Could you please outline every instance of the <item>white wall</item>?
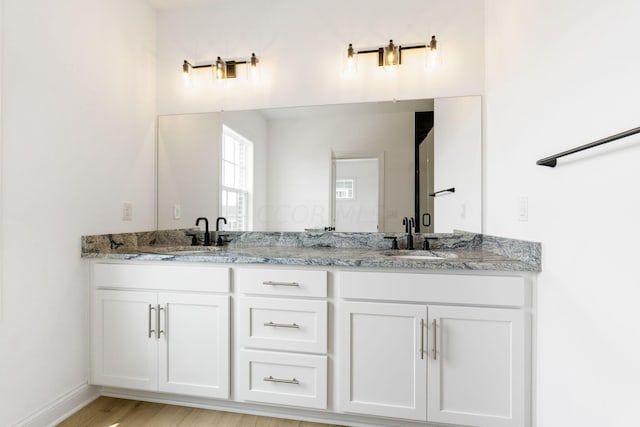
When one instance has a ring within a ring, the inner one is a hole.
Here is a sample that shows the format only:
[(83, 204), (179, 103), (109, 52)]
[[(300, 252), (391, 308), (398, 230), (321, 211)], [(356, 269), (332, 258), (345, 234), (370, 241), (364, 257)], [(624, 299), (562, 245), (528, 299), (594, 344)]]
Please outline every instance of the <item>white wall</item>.
[(299, 231), (305, 228), (322, 228), (331, 224), (332, 174), (331, 158), (350, 158), (377, 157), (384, 153), (384, 182), (383, 231), (402, 231), (402, 217), (414, 215), (414, 112), (363, 112), (346, 115), (342, 114), (319, 114), (312, 118), (303, 117), (269, 120), (268, 182), (269, 230), (288, 231)]
[[(154, 224), (155, 48), (155, 14), (144, 1), (118, 0), (69, 0), (53, 2), (45, 0), (4, 0), (4, 58), (2, 72), (3, 156), (2, 161), (3, 311), (0, 323), (0, 426), (11, 426), (88, 380), (88, 291), (86, 262), (80, 259), (80, 235), (151, 229)], [(122, 204), (124, 200), (133, 202), (134, 221), (121, 222)]]
[(443, 98), (434, 100), (434, 192), (452, 188), (456, 188), (454, 193), (442, 193), (434, 198), (434, 215), (432, 219), (435, 232), (444, 233), (459, 230), (474, 232), (482, 232), (482, 117), (481, 97), (466, 97)]
[[(638, 52), (640, 3), (634, 0), (601, 1), (591, 0), (488, 0), (486, 11), (487, 46), (486, 117), (486, 227), (487, 233), (542, 241), (543, 263), (536, 294), (538, 309), (536, 324), (538, 332), (537, 403), (537, 426), (625, 426), (638, 424), (640, 366), (637, 361), (640, 352), (638, 255), (640, 198), (638, 168), (640, 157), (640, 137), (635, 136), (586, 153), (559, 160), (555, 169), (534, 165), (537, 159), (640, 125), (640, 84), (640, 58)], [(529, 222), (517, 222), (517, 198), (526, 195), (529, 201)]]
[[(157, 222), (158, 228), (163, 230), (195, 227), (195, 222), (198, 217), (207, 217), (212, 225), (219, 213), (219, 201), (220, 159), (222, 131), (222, 120), (219, 113), (204, 113), (200, 114), (162, 116), (158, 120), (158, 217)], [(180, 218), (175, 220), (174, 209), (175, 204), (180, 205)]]
[[(208, 6), (160, 12), (158, 16), (158, 108), (160, 114), (260, 108), (278, 106), (329, 104), (362, 101), (429, 98), (482, 93), (484, 83), (484, 3), (477, 0), (397, 0), (392, 5), (382, 0), (363, 0), (310, 2), (294, 0), (249, 1), (219, 0)], [(349, 43), (358, 48), (375, 48), (383, 46), (391, 39), (400, 44), (424, 43), (433, 34), (438, 35), (444, 58), (442, 66), (436, 73), (427, 73), (422, 65), (422, 50), (403, 53), (404, 65), (395, 73), (389, 73), (376, 66), (376, 56), (361, 56), (359, 79), (345, 80), (342, 75), (342, 61)], [(255, 86), (244, 80), (227, 81), (222, 85), (212, 83), (207, 69), (198, 71), (197, 87), (185, 90), (181, 70), (185, 58), (193, 64), (210, 64), (218, 56), (228, 59), (248, 57), (254, 51), (261, 60), (261, 83)]]

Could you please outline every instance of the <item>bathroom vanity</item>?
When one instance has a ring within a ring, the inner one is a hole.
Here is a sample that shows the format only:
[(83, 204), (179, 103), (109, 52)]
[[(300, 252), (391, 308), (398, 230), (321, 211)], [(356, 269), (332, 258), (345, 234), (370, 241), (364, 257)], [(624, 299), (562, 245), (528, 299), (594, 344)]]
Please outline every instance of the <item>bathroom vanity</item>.
[[(531, 388), (531, 294), (536, 272), (540, 270), (538, 244), (472, 235), (451, 239), (453, 248), (429, 251), (395, 251), (366, 247), (235, 246), (221, 249), (138, 245), (110, 250), (96, 249), (96, 236), (84, 242), (83, 256), (91, 260), (92, 342), (91, 383), (103, 387), (102, 394), (350, 425), (426, 425), (442, 423), (464, 426), (530, 426)], [(327, 234), (298, 233), (304, 239), (323, 240)], [(120, 237), (107, 235), (111, 243)]]

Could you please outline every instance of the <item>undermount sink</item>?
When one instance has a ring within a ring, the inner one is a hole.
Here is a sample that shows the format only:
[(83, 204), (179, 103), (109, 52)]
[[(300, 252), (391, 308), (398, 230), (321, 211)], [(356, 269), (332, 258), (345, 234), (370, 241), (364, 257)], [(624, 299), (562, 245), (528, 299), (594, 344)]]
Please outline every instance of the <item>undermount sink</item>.
[(455, 258), (457, 255), (450, 253), (436, 252), (428, 250), (394, 250), (396, 251), (387, 252), (386, 255), (395, 258), (409, 260), (440, 260), (450, 258)]

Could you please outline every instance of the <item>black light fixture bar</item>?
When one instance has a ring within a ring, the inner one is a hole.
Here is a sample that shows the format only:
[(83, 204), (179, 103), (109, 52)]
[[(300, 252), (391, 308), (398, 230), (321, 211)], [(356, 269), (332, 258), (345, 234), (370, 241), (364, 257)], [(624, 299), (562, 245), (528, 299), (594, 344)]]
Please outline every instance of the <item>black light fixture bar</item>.
[[(384, 48), (380, 46), (380, 48), (359, 50), (354, 52), (356, 55), (378, 53), (378, 66), (384, 66)], [(418, 44), (416, 45), (402, 46), (398, 46), (398, 52), (399, 56), (398, 60), (398, 64), (402, 63), (402, 50), (421, 49), (427, 48), (430, 46), (426, 44)]]
[(632, 129), (612, 135), (584, 145), (541, 159), (536, 162), (536, 164), (542, 166), (555, 167), (557, 164), (557, 159), (569, 155), (583, 151), (592, 148), (636, 134), (640, 133), (640, 126)]
[[(252, 53), (252, 58), (248, 60), (234, 60), (224, 61), (226, 74), (224, 78), (236, 78), (236, 71), (235, 66), (241, 64), (249, 64), (253, 65), (258, 62), (256, 56), (255, 58), (255, 53)], [(217, 63), (207, 64), (193, 65), (188, 61), (184, 59), (183, 66), (183, 72), (188, 74), (188, 69), (215, 68)]]

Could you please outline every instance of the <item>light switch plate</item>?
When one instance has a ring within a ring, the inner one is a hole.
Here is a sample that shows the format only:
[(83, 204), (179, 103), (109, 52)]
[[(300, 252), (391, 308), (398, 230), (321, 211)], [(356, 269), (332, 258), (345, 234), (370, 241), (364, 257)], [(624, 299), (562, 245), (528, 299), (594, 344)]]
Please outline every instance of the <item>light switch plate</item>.
[(525, 222), (529, 221), (528, 220), (528, 197), (524, 196), (518, 198), (517, 206), (518, 212), (518, 221)]
[(124, 201), (122, 207), (122, 220), (125, 221), (132, 221), (133, 219), (133, 206), (132, 202), (128, 202)]

